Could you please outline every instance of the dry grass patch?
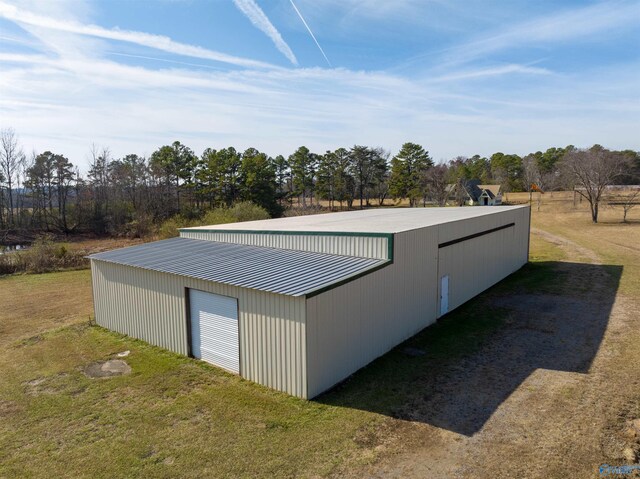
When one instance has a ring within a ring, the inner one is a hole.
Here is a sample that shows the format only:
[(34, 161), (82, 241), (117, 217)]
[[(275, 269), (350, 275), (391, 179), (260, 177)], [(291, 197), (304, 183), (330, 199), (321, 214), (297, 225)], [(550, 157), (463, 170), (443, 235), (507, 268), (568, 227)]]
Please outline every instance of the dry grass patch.
[[(72, 237), (68, 243), (63, 243), (71, 249), (83, 251), (87, 254), (91, 254), (114, 249), (132, 246), (145, 242), (145, 240), (138, 238), (94, 238)], [(150, 241), (155, 238), (149, 238)]]
[(628, 223), (621, 223), (621, 211), (610, 208), (603, 208), (598, 225), (592, 223), (589, 216), (588, 206), (584, 201), (574, 209), (571, 193), (556, 193), (556, 200), (543, 203), (539, 212), (533, 207), (532, 216), (532, 226), (566, 238), (585, 248), (594, 251), (601, 259), (603, 263), (623, 266), (620, 290), (625, 294), (637, 297), (640, 290), (640, 207), (631, 210), (628, 217)]
[[(632, 309), (640, 304), (640, 267), (635, 249), (640, 243), (638, 224), (621, 225), (612, 212), (604, 211), (604, 224), (591, 225), (587, 210), (575, 210), (565, 199), (533, 211), (533, 225), (595, 251), (605, 264), (622, 266), (621, 292), (592, 366), (579, 373), (549, 369), (544, 361), (530, 365), (531, 374), (513, 379), (514, 354), (526, 362), (528, 341), (513, 344), (513, 339), (537, 335), (542, 345), (555, 344), (562, 360), (566, 346), (558, 346), (552, 320), (561, 325), (563, 316), (549, 306), (564, 304), (564, 299), (599, 300), (589, 289), (595, 277), (575, 278), (565, 271), (593, 271), (572, 249), (534, 234), (530, 243), (533, 263), (375, 362), (317, 401), (303, 401), (267, 389), (215, 368), (87, 324), (91, 312), (90, 271), (80, 271), (0, 278), (0, 477), (278, 477), (373, 476), (405, 477), (413, 471), (417, 477), (589, 477), (600, 462), (623, 463), (622, 452), (630, 443), (624, 434), (640, 411), (638, 391), (639, 331)], [(131, 374), (107, 378), (88, 378), (83, 371), (86, 365), (115, 358), (124, 349), (132, 352), (124, 359), (132, 368)], [(523, 319), (521, 313), (499, 303), (524, 296), (546, 302), (546, 312)], [(484, 409), (483, 402), (502, 380), (507, 382), (501, 401)], [(470, 421), (474, 433), (458, 434), (451, 423), (432, 419)], [(574, 330), (587, 339), (588, 334), (577, 327), (561, 338), (572, 340)], [(420, 355), (408, 354), (406, 348), (425, 352)], [(409, 457), (404, 463), (393, 462), (400, 457)], [(574, 324), (584, 313), (573, 315)]]
[(37, 275), (32, 274), (24, 275), (0, 276), (0, 346), (4, 346), (15, 340), (31, 338), (31, 342), (39, 340), (36, 336), (40, 333), (51, 329), (89, 320), (93, 313), (90, 270), (81, 270)]
[[(37, 275), (11, 276), (0, 279), (0, 301), (8, 305), (0, 313), (2, 327), (0, 363), (0, 477), (324, 477), (372, 463), (383, 453), (405, 448), (403, 422), (392, 417), (406, 406), (413, 379), (420, 376), (434, 358), (441, 361), (454, 360), (463, 351), (474, 351), (500, 324), (500, 318), (472, 305), (452, 315), (441, 328), (430, 328), (414, 340), (430, 352), (420, 357), (407, 356), (400, 347), (319, 401), (304, 401), (268, 389), (201, 363), (87, 324), (91, 309), (90, 276), (89, 270)], [(84, 371), (88, 364), (116, 358), (118, 351), (131, 351), (125, 359), (132, 369), (131, 374), (107, 378), (88, 378)]]
[[(362, 428), (372, 427), (382, 419), (376, 414), (300, 400), (259, 386), (200, 362), (179, 356), (88, 324), (91, 309), (90, 272), (85, 270), (39, 275), (16, 275), (0, 278), (0, 342), (0, 477), (304, 477), (326, 475), (349, 458), (357, 461), (368, 460), (374, 455), (357, 440)], [(117, 352), (131, 350), (125, 359), (132, 369), (129, 375), (95, 379), (87, 377), (84, 371), (88, 364), (117, 357)]]
[[(0, 388), (0, 477), (305, 477), (327, 474), (348, 455), (359, 456), (360, 445), (356, 441), (360, 428), (377, 422), (374, 414), (300, 400), (267, 389), (209, 366), (112, 333), (95, 326), (76, 325), (42, 335), (42, 340), (27, 346), (14, 344), (0, 353), (0, 368), (7, 372)], [(112, 358), (121, 350), (132, 351), (125, 359), (133, 370), (129, 375), (96, 379), (87, 377), (83, 370), (87, 364)]]

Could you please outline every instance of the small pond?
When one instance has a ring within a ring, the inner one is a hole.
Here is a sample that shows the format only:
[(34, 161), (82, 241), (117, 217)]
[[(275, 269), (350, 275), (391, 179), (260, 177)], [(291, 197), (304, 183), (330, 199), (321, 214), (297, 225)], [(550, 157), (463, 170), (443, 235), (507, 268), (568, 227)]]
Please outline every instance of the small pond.
[(17, 245), (0, 245), (0, 255), (13, 252), (15, 251), (19, 251), (27, 249), (30, 246), (26, 244), (19, 244)]

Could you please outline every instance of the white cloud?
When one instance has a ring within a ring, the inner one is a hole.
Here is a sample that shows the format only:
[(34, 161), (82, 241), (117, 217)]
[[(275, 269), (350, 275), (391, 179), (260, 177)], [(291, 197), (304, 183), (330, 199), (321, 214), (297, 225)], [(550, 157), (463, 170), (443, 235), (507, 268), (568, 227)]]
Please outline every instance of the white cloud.
[(24, 10), (0, 1), (0, 16), (19, 24), (67, 33), (95, 37), (103, 39), (127, 42), (159, 50), (178, 55), (200, 58), (247, 68), (275, 68), (275, 66), (267, 63), (229, 55), (197, 46), (176, 42), (166, 36), (156, 35), (141, 32), (116, 29), (108, 29), (95, 25), (86, 25), (71, 21), (67, 21), (39, 15)]
[[(236, 146), (239, 150), (252, 146), (272, 154), (288, 154), (303, 143), (317, 152), (358, 143), (383, 146), (396, 151), (405, 140), (422, 143), (438, 159), (463, 154), (488, 154), (498, 149), (523, 153), (553, 145), (599, 143), (614, 147), (640, 147), (629, 142), (640, 115), (619, 92), (637, 92), (629, 84), (607, 79), (607, 88), (597, 87), (605, 82), (594, 74), (588, 84), (557, 75), (542, 75), (554, 88), (540, 88), (537, 81), (518, 92), (478, 91), (473, 95), (461, 95), (446, 82), (426, 83), (379, 72), (353, 71), (345, 69), (243, 70), (233, 72), (191, 71), (185, 68), (153, 70), (102, 60), (51, 59), (41, 55), (0, 55), (3, 74), (0, 78), (0, 112), (4, 125), (14, 127), (20, 134), (26, 149), (51, 149), (69, 155), (74, 162), (81, 163), (92, 142), (110, 146), (116, 156), (134, 152), (147, 155), (160, 145), (179, 139), (199, 152), (206, 147)], [(629, 78), (629, 71), (609, 72), (613, 78)]]
[(535, 75), (552, 75), (551, 71), (545, 68), (534, 67), (525, 65), (511, 64), (489, 68), (483, 68), (458, 72), (449, 73), (434, 78), (431, 82), (440, 82), (466, 80), (476, 78), (502, 76), (512, 74)]
[(413, 20), (416, 12), (421, 12), (431, 7), (435, 4), (444, 3), (440, 1), (416, 0), (396, 0), (392, 1), (386, 0), (325, 0), (321, 3), (313, 0), (297, 0), (305, 6), (305, 11), (310, 11), (315, 15), (322, 16), (323, 12), (339, 10), (342, 16), (362, 18), (385, 19), (410, 16), (409, 20)]
[(280, 52), (294, 65), (298, 64), (296, 57), (289, 46), (283, 39), (281, 35), (254, 0), (233, 0), (237, 8), (251, 21), (254, 26), (264, 32), (272, 41)]
[[(147, 68), (120, 63), (115, 40), (122, 41), (122, 33), (135, 43), (174, 53), (184, 47), (171, 39), (143, 33), (110, 30), (67, 19), (67, 15), (51, 15), (56, 21), (37, 17), (30, 22), (13, 20), (30, 29), (47, 46), (38, 54), (0, 53), (0, 127), (13, 126), (20, 135), (25, 149), (60, 151), (85, 168), (83, 161), (92, 143), (110, 146), (115, 156), (131, 153), (149, 154), (159, 146), (180, 139), (199, 153), (206, 147), (236, 146), (239, 150), (252, 146), (272, 154), (288, 154), (303, 143), (316, 152), (357, 144), (379, 145), (396, 152), (404, 141), (420, 142), (438, 159), (464, 154), (489, 154), (497, 150), (525, 153), (555, 145), (600, 143), (611, 147), (640, 148), (635, 130), (640, 121), (638, 65), (626, 63), (614, 68), (582, 68), (578, 74), (556, 74), (536, 65), (483, 63), (482, 67), (451, 68), (419, 75), (335, 68), (289, 69), (243, 63), (244, 68), (231, 71), (227, 65), (217, 64), (209, 70), (174, 57), (166, 68)], [(77, 48), (76, 54), (65, 53), (66, 48)], [(506, 83), (514, 75), (518, 81)]]
[(630, 2), (604, 2), (578, 8), (571, 9), (512, 25), (503, 30), (454, 47), (448, 50), (446, 57), (453, 62), (467, 62), (490, 54), (495, 52), (520, 46), (531, 46), (543, 44), (554, 44), (587, 38), (597, 33), (614, 30), (621, 27), (640, 24), (640, 2), (632, 1)]

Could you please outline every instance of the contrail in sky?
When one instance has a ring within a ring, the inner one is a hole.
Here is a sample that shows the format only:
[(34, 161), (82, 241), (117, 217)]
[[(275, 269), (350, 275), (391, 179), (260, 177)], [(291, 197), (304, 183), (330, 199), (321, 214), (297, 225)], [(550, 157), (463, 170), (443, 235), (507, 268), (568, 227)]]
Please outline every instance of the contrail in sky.
[(179, 55), (205, 59), (250, 68), (259, 68), (272, 69), (276, 67), (268, 63), (237, 57), (197, 46), (177, 42), (166, 36), (144, 33), (144, 32), (105, 28), (95, 25), (86, 25), (71, 21), (59, 20), (18, 9), (15, 5), (8, 4), (0, 0), (0, 17), (18, 24), (24, 24), (75, 34), (131, 43)]
[(311, 36), (324, 57), (330, 67), (332, 67), (331, 63), (310, 28), (298, 9), (293, 1), (294, 0), (290, 0), (291, 5), (292, 5), (296, 12), (308, 31)]
[(298, 64), (296, 57), (281, 35), (271, 22), (263, 11), (254, 0), (233, 0), (236, 6), (253, 24), (257, 28), (267, 35), (273, 42), (280, 52), (284, 54), (294, 65)]

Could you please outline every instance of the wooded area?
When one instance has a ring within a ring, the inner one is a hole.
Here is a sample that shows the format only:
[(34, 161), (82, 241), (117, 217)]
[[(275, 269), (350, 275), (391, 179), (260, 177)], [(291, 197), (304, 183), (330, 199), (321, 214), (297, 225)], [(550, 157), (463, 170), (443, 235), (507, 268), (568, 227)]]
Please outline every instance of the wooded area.
[(585, 198), (594, 203), (593, 218), (597, 222), (597, 208), (604, 186), (612, 184), (631, 184), (638, 181), (640, 170), (640, 153), (631, 150), (611, 151), (597, 145), (585, 150), (570, 146), (532, 153), (523, 157), (499, 152), (487, 157), (459, 157), (436, 165), (422, 145), (407, 143), (393, 156), (382, 148), (359, 145), (318, 154), (302, 146), (287, 157), (280, 155), (273, 158), (253, 147), (241, 152), (232, 147), (220, 149), (207, 148), (199, 156), (179, 141), (160, 147), (147, 158), (134, 154), (115, 159), (108, 148), (93, 147), (89, 153), (90, 164), (86, 174), (62, 154), (48, 151), (26, 155), (14, 129), (3, 129), (0, 136), (0, 240), (11, 231), (50, 232), (69, 234), (88, 232), (103, 235), (144, 236), (155, 225), (178, 214), (187, 219), (201, 218), (211, 208), (228, 208), (239, 202), (251, 202), (263, 208), (273, 217), (282, 215), (289, 207), (318, 207), (320, 200), (325, 200), (331, 208), (349, 208), (380, 205), (388, 198), (409, 200), (410, 206), (431, 204), (444, 205), (447, 198), (447, 185), (476, 179), (486, 183), (500, 183), (504, 191), (527, 191), (534, 183), (544, 190), (583, 188)]

